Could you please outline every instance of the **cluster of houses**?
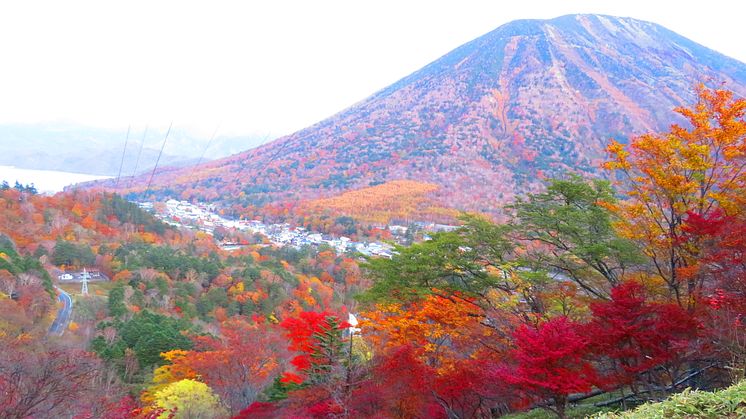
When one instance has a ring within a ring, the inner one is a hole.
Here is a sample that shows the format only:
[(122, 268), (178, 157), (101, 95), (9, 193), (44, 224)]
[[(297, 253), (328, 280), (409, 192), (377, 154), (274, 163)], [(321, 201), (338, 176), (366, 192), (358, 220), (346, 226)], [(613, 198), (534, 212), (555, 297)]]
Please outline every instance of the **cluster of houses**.
[(239, 225), (237, 228), (264, 235), (274, 244), (281, 246), (291, 246), (296, 248), (300, 248), (306, 246), (312, 246), (327, 245), (335, 249), (338, 253), (357, 252), (369, 256), (381, 256), (391, 258), (394, 246), (386, 243), (374, 242), (356, 242), (347, 237), (336, 237), (329, 235), (316, 232), (311, 232), (302, 227), (291, 228), (289, 224), (276, 224), (266, 225), (256, 220), (252, 220), (247, 223)]
[(95, 281), (108, 281), (109, 279), (105, 274), (96, 269), (89, 269), (85, 268), (80, 271), (68, 271), (62, 272), (57, 275), (58, 280), (63, 281), (76, 282), (80, 282), (84, 280)]
[[(266, 224), (257, 220), (229, 220), (216, 213), (214, 205), (201, 203), (193, 204), (188, 201), (166, 200), (164, 212), (154, 211), (155, 215), (168, 224), (181, 227), (197, 228), (212, 235), (216, 227), (223, 227), (227, 229), (235, 229), (265, 236), (272, 243), (279, 246), (291, 246), (297, 248), (308, 246), (328, 245), (333, 248), (339, 253), (356, 252), (369, 256), (392, 257), (393, 246), (387, 243), (373, 242), (355, 242), (347, 237), (337, 237), (309, 231), (301, 227), (292, 228), (289, 224)], [(152, 211), (154, 207), (151, 202), (137, 203), (143, 209)], [(407, 228), (402, 226), (393, 226), (399, 231)], [(236, 244), (228, 244), (226, 248), (233, 248)]]

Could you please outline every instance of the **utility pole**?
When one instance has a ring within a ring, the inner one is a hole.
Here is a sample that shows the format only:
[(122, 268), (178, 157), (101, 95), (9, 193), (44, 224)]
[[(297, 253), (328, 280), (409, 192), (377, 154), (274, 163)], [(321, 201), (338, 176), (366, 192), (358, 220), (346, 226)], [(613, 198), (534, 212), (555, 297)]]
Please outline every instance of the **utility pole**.
[(86, 296), (89, 294), (88, 287), (88, 283), (89, 275), (84, 267), (82, 275), (82, 285), (81, 294)]

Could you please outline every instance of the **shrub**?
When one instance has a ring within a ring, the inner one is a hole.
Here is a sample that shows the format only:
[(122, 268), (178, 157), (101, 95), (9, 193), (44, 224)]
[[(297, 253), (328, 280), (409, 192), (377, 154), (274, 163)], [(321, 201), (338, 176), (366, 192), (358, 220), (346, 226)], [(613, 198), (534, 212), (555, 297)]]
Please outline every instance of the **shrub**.
[(714, 392), (684, 390), (684, 392), (674, 395), (662, 402), (645, 404), (633, 410), (619, 413), (605, 413), (594, 416), (595, 419), (621, 419), (694, 418), (739, 418), (746, 417), (746, 381), (743, 381), (726, 389)]

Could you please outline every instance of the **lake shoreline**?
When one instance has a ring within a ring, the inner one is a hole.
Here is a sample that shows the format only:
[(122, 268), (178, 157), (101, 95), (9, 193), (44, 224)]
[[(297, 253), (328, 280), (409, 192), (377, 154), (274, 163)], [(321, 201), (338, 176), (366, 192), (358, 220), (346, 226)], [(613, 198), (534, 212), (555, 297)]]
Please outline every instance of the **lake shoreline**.
[(12, 186), (17, 182), (24, 185), (34, 185), (40, 193), (44, 193), (53, 194), (62, 191), (65, 187), (79, 183), (102, 179), (109, 179), (114, 177), (108, 176), (50, 170), (28, 169), (11, 166), (0, 165), (0, 182), (5, 181)]

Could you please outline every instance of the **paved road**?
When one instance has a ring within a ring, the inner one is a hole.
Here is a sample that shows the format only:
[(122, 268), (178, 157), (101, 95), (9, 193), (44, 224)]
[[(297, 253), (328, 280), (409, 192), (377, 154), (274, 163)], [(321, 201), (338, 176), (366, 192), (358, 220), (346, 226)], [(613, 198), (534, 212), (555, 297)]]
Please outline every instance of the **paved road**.
[(72, 310), (72, 300), (69, 294), (60, 288), (56, 288), (59, 292), (58, 300), (64, 303), (63, 307), (59, 309), (56, 317), (49, 330), (49, 334), (61, 336), (67, 328), (71, 318)]

